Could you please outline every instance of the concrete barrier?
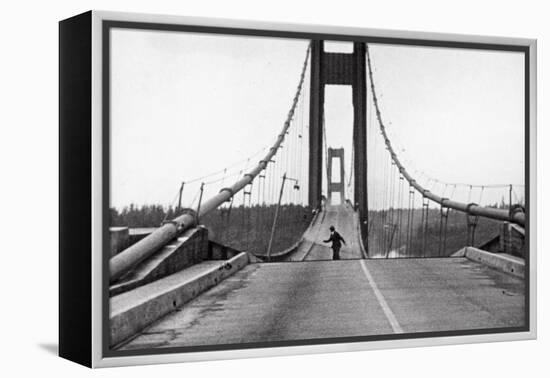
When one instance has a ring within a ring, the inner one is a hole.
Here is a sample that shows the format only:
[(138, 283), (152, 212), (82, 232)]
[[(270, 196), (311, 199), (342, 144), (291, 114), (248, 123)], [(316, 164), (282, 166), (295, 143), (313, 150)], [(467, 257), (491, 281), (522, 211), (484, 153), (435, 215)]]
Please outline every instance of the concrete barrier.
[(517, 277), (524, 278), (525, 264), (523, 259), (507, 254), (500, 254), (488, 252), (472, 247), (465, 247), (452, 255), (452, 257), (465, 257), (470, 260), (479, 262), (497, 269), (503, 272), (511, 274)]
[(500, 250), (507, 253), (520, 257), (525, 257), (525, 233), (524, 228), (514, 224), (506, 222), (501, 224), (500, 235)]
[(200, 227), (187, 230), (184, 234), (163, 247), (160, 251), (140, 264), (126, 275), (118, 282), (110, 286), (109, 292), (111, 296), (117, 295), (126, 291), (131, 290), (148, 283), (177, 272), (192, 265), (208, 259), (208, 232), (206, 228)]
[(208, 245), (208, 260), (226, 260), (232, 258), (242, 252), (238, 250), (228, 246), (209, 240)]
[(505, 222), (501, 222), (498, 235), (482, 244), (476, 246), (481, 250), (498, 253), (503, 253), (523, 258), (525, 258), (525, 229), (513, 223)]
[(110, 257), (112, 257), (128, 247), (130, 245), (129, 228), (127, 227), (109, 227), (110, 239)]
[(176, 309), (222, 281), (247, 265), (249, 261), (248, 254), (241, 253), (231, 259), (224, 261), (208, 262), (209, 268), (194, 275), (185, 270), (133, 290), (111, 298), (110, 303), (110, 345), (114, 346), (130, 338), (155, 321)]
[(154, 228), (131, 228), (122, 226), (120, 227), (109, 227), (110, 237), (110, 258), (134, 244), (148, 235), (156, 229)]

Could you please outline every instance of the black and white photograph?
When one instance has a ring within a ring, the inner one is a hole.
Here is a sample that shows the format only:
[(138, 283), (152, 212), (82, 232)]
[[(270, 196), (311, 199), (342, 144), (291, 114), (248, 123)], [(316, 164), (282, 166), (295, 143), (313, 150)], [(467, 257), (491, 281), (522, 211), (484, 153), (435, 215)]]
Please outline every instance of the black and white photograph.
[(418, 39), (265, 32), (105, 21), (103, 53), (103, 134), (107, 163), (103, 256), (104, 353), (110, 356), (345, 343), (529, 331), (529, 50), (517, 45), (459, 42), (444, 43)]
[(1, 221), (2, 377), (78, 377), (292, 378), (379, 378), (534, 378), (547, 376), (550, 344), (548, 250), (549, 127), (550, 25), (544, 1), (336, 0), (198, 0), (60, 0), (53, 2), (30, 0), (3, 4), (2, 33)]
[(117, 0), (39, 2), (34, 0), (5, 4), (2, 28), (2, 211), (2, 376), (110, 377), (275, 378), (310, 376), (317, 378), (380, 377), (388, 378), (545, 377), (550, 338), (547, 261), (548, 163), (550, 159), (548, 118), (550, 25), (543, 2), (400, 0), (375, 1)]

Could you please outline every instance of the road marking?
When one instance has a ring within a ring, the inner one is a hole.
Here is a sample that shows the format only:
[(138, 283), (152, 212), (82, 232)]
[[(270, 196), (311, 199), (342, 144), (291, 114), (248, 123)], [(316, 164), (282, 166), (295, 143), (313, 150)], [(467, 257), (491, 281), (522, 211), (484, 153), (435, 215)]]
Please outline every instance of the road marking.
[(397, 320), (394, 314), (388, 305), (384, 297), (378, 288), (370, 272), (367, 267), (364, 258), (360, 262), (363, 271), (369, 283), (372, 288), (377, 299), (380, 305), (394, 332), (395, 333), (402, 333), (404, 332)]

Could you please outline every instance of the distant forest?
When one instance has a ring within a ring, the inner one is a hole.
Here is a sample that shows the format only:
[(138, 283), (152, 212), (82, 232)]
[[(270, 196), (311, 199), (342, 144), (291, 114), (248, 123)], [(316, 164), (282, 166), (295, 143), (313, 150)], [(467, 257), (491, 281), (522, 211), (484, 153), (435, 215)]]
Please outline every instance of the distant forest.
[[(255, 254), (265, 254), (267, 250), (275, 213), (276, 205), (244, 207), (240, 206), (219, 208), (200, 219), (200, 223), (206, 226), (209, 231), (209, 239), (239, 250), (251, 252)], [(273, 241), (272, 252), (280, 252), (298, 242), (311, 221), (313, 217), (312, 209), (307, 206), (293, 205), (281, 205)], [(111, 226), (127, 226), (131, 228), (152, 227), (159, 227), (164, 220), (171, 220), (180, 214), (172, 207), (166, 208), (160, 205), (147, 205), (141, 206), (131, 205), (120, 210), (110, 208)]]
[[(449, 211), (445, 235), (444, 220), (439, 209), (430, 209), (428, 215), (427, 228), (423, 227), (421, 209), (411, 210), (412, 230), (409, 243), (407, 243), (407, 227), (408, 209), (395, 209), (391, 214), (387, 211), (369, 211), (369, 231), (367, 243), (372, 254), (383, 256), (391, 250), (398, 250), (402, 256), (448, 256), (465, 246), (468, 240), (467, 215), (454, 211)], [(262, 206), (224, 208), (216, 209), (199, 221), (209, 229), (209, 239), (243, 251), (247, 251), (257, 254), (265, 254), (271, 233), (276, 205)], [(298, 205), (283, 205), (280, 211), (273, 243), (272, 252), (279, 252), (291, 246), (299, 240), (313, 218), (312, 208)], [(120, 210), (110, 208), (111, 226), (127, 226), (131, 228), (152, 227), (159, 227), (164, 220), (170, 220), (179, 215), (175, 208), (158, 205), (131, 205)], [(500, 222), (479, 218), (475, 230), (475, 245), (480, 245), (490, 240), (498, 234)], [(507, 203), (497, 206), (507, 208)]]
[(178, 215), (175, 208), (171, 207), (165, 207), (161, 205), (142, 205), (140, 206), (133, 204), (128, 205), (119, 210), (115, 208), (110, 208), (110, 222), (111, 226), (126, 226), (132, 228), (159, 227), (164, 220), (170, 220)]

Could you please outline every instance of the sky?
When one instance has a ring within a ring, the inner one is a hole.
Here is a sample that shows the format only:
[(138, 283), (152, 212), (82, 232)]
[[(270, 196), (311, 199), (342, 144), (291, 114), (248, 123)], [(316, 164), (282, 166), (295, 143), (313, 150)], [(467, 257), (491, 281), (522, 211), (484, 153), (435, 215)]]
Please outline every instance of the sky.
[[(397, 153), (407, 168), (420, 182), (427, 183), (427, 176), (448, 183), (465, 183), (479, 185), (524, 184), (524, 72), (523, 55), (519, 53), (447, 48), (437, 48), (372, 45), (371, 50), (374, 72), (374, 78), (387, 131)], [(468, 188), (460, 188), (455, 194), (457, 200), (479, 202), (480, 188), (470, 195)], [(496, 203), (507, 189), (486, 189), (481, 202)], [(440, 193), (445, 189), (439, 186), (429, 189)]]
[[(130, 204), (173, 204), (181, 183), (241, 162), (240, 166), (254, 164), (272, 144), (284, 123), (296, 89), (309, 40), (214, 35), (191, 33), (116, 29), (112, 31), (111, 78), (111, 206), (120, 207)], [(399, 156), (411, 173), (416, 172), (420, 180), (430, 177), (450, 183), (495, 184), (523, 184), (524, 169), (523, 56), (517, 53), (445, 48), (410, 47), (393, 45), (369, 45), (374, 68), (374, 78), (382, 112), (389, 135)], [(325, 101), (326, 142), (329, 147), (344, 147), (347, 175), (350, 167), (352, 126), (351, 86), (326, 86)], [(380, 136), (375, 133), (376, 124), (369, 92), (368, 96), (369, 174), (373, 183), (381, 179), (380, 170), (383, 152)], [(328, 43), (325, 49), (333, 51), (347, 51), (349, 44)], [(189, 203), (196, 195), (196, 188), (188, 187), (183, 193)], [(307, 79), (301, 107), (307, 106), (309, 85)], [(499, 193), (492, 196), (498, 201)]]

